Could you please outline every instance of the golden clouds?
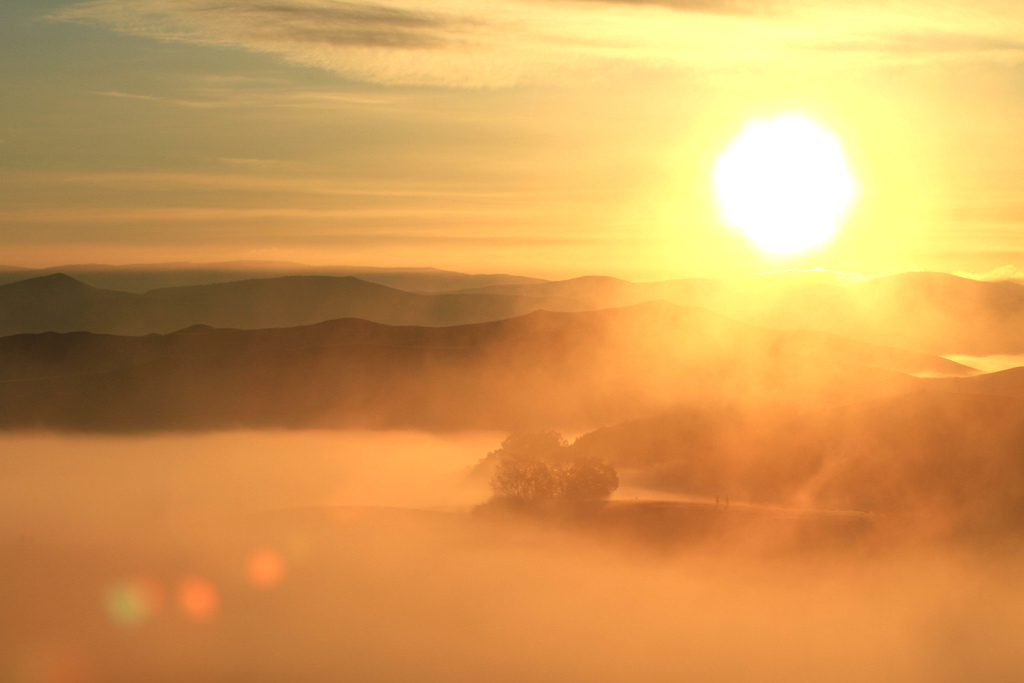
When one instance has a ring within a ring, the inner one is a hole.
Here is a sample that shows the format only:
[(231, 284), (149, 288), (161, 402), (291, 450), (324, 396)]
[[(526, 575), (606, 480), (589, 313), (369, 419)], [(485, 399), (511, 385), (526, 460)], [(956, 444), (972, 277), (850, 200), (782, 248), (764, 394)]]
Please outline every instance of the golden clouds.
[(585, 77), (596, 68), (719, 68), (804, 65), (811, 56), (819, 66), (963, 59), (1007, 62), (1024, 60), (1024, 9), (1017, 3), (915, 2), (871, 8), (854, 1), (753, 3), (736, 0), (495, 0), (486, 4), (470, 0), (392, 0), (388, 3), (320, 0), (283, 0), (279, 2), (192, 0), (90, 0), (58, 12), (56, 18), (104, 25), (119, 31), (163, 39), (240, 48), (278, 55), (293, 63), (319, 67), (367, 81), (466, 86), (502, 86), (522, 82), (548, 82)]

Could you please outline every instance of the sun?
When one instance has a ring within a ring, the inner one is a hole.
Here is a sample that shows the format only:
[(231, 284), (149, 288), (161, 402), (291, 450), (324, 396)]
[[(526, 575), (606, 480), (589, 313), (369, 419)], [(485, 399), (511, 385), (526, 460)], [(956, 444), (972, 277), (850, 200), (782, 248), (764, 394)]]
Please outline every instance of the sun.
[(761, 249), (773, 254), (793, 254), (824, 244), (832, 238), (845, 218), (857, 194), (857, 186), (837, 137), (822, 125), (801, 114), (790, 113), (768, 118), (757, 118), (748, 123), (717, 159), (714, 170), (714, 188), (724, 222), (740, 230)]

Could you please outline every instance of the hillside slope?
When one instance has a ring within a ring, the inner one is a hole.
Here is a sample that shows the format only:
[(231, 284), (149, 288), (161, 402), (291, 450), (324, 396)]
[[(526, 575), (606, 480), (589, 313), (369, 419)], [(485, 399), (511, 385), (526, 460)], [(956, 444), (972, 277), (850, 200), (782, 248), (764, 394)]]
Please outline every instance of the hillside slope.
[(612, 278), (579, 278), (564, 281), (493, 286), (472, 291), (526, 296), (571, 298), (590, 308), (630, 305), (650, 300), (664, 300), (687, 306), (698, 306), (753, 324), (777, 328), (823, 331), (872, 343), (941, 355), (980, 355), (1024, 353), (1024, 286), (1011, 281), (983, 282), (942, 273), (912, 272), (891, 274), (845, 285), (798, 278), (778, 282), (770, 278), (723, 279), (717, 280), (694, 279), (647, 283), (634, 283)]
[(572, 447), (577, 453), (600, 457), (616, 465), (622, 475), (651, 488), (704, 497), (731, 497), (733, 501), (868, 512), (898, 515), (908, 523), (936, 528), (1024, 527), (1024, 429), (1019, 417), (1024, 411), (1024, 397), (950, 393), (923, 390), (874, 400), (808, 409), (780, 406), (753, 410), (736, 407), (692, 407), (596, 430), (579, 438)]
[(542, 279), (503, 274), (470, 274), (433, 268), (388, 268), (353, 266), (311, 266), (297, 263), (265, 261), (235, 261), (216, 263), (160, 263), (125, 265), (75, 264), (32, 269), (0, 265), (0, 285), (27, 279), (60, 273), (68, 274), (85, 283), (97, 288), (139, 293), (159, 288), (211, 284), (243, 280), (295, 276), (356, 277), (365, 281), (409, 291), (435, 293), (493, 285), (540, 283)]
[(247, 280), (224, 283), (160, 289), (140, 294), (97, 289), (64, 274), (55, 274), (0, 286), (0, 336), (27, 333), (86, 331), (109, 334), (134, 335), (169, 332), (199, 324), (223, 328), (249, 329), (306, 325), (346, 317), (356, 317), (386, 324), (431, 326), (465, 324), (503, 319), (554, 306), (572, 311), (581, 308), (572, 302), (519, 296), (459, 294), (415, 294), (348, 277), (301, 276)]
[(351, 318), (304, 327), (251, 330), (223, 330), (195, 327), (172, 334), (131, 337), (82, 333), (23, 335), (0, 338), (0, 424), (8, 428), (31, 426), (114, 430), (184, 428), (303, 426), (417, 427), (431, 429), (479, 428), (586, 427), (651, 414), (681, 403), (812, 404), (842, 402), (908, 390), (918, 381), (906, 373), (925, 371), (955, 373), (969, 370), (943, 359), (862, 344), (815, 333), (781, 332), (748, 326), (702, 310), (654, 303), (582, 314), (539, 312), (502, 321), (455, 327), (391, 327)]

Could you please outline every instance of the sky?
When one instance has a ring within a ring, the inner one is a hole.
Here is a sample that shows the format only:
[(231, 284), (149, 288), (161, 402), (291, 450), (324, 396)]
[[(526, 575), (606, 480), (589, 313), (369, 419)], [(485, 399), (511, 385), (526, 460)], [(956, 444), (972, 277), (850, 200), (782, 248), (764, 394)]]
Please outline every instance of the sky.
[[(507, 272), (548, 277), (606, 274), (635, 279), (721, 275), (815, 267), (865, 273), (914, 269), (1003, 274), (1024, 263), (1024, 5), (1017, 0), (778, 0), (3, 0), (0, 11), (0, 264), (20, 266), (250, 259), (375, 266), (431, 266), (471, 272)], [(859, 186), (859, 198), (835, 240), (790, 257), (766, 254), (724, 223), (710, 184), (716, 157), (752, 118), (802, 112), (838, 136)]]

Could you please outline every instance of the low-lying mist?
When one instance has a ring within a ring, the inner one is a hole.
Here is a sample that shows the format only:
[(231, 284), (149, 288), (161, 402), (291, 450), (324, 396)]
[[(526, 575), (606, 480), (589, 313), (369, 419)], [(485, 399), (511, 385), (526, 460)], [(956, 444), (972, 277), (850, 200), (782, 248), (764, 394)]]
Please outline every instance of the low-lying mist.
[[(614, 529), (474, 511), (490, 495), (485, 483), (466, 478), (469, 470), (505, 436), (482, 432), (440, 436), (406, 432), (231, 432), (147, 437), (3, 436), (0, 449), (0, 681), (22, 683), (82, 681), (758, 681), (1011, 681), (1024, 675), (1018, 646), (1024, 633), (1024, 555), (1013, 542), (940, 542), (888, 536), (798, 547), (735, 535), (712, 542), (666, 543)], [(645, 491), (625, 480), (620, 498), (642, 497)], [(750, 527), (748, 534), (772, 535), (777, 526)], [(721, 514), (744, 514), (741, 502)]]
[(484, 432), (438, 435), (413, 432), (238, 432), (127, 437), (53, 435), (44, 433), (0, 436), (0, 540), (27, 538), (46, 540), (118, 539), (143, 533), (148, 539), (195, 519), (228, 518), (284, 509), (331, 506), (437, 507), (477, 505), (486, 494), (486, 483), (466, 481), (464, 474), (502, 435)]

